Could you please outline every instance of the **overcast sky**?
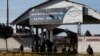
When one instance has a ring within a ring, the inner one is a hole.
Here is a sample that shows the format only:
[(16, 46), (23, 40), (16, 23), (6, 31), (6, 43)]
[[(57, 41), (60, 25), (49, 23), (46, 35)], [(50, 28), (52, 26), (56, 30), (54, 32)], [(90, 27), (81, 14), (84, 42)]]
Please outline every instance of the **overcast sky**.
[[(25, 11), (29, 8), (44, 2), (47, 0), (9, 0), (9, 5), (10, 3), (9, 7), (10, 11), (9, 10), (10, 14), (9, 12), (10, 16), (10, 22), (14, 20), (15, 19)], [(99, 13), (100, 11), (100, 0), (72, 0), (83, 4), (84, 4), (91, 7), (92, 8), (98, 11)], [(0, 0), (0, 23), (5, 23), (6, 21), (6, 0)], [(82, 28), (82, 33), (83, 33), (87, 30), (91, 30), (89, 31), (93, 34), (96, 34), (94, 33), (100, 34), (100, 25), (87, 25), (89, 26), (83, 25)], [(78, 26), (66, 26), (68, 27), (64, 27), (69, 29), (76, 32), (77, 27), (76, 29), (76, 27)]]

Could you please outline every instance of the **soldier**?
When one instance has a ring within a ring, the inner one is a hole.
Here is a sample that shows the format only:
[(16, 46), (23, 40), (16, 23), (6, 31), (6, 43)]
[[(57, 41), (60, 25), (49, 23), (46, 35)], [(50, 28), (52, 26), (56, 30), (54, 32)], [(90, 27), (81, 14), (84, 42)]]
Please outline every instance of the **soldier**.
[(87, 49), (88, 50), (86, 50), (89, 56), (93, 56), (93, 50), (91, 46), (89, 44)]
[(66, 52), (66, 45), (64, 45), (62, 49), (62, 52)]
[(23, 52), (24, 50), (24, 48), (22, 44), (20, 46), (20, 51)]
[(54, 44), (53, 49), (54, 52), (57, 52), (57, 48), (56, 44)]

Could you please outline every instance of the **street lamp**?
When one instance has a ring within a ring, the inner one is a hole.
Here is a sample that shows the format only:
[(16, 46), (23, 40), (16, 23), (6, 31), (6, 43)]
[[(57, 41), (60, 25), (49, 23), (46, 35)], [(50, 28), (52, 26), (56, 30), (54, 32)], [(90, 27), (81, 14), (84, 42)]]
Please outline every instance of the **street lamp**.
[(7, 20), (6, 25), (9, 26), (9, 0), (7, 0)]

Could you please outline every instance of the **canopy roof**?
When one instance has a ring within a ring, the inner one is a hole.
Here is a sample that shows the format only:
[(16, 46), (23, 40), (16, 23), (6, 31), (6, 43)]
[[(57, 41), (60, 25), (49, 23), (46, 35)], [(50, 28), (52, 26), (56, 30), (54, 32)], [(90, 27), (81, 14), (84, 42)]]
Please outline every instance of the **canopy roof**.
[[(40, 26), (40, 27), (44, 25), (55, 25), (53, 26), (57, 25), (68, 24), (72, 24), (74, 23), (63, 23), (62, 21), (64, 20), (63, 17), (62, 17), (64, 15), (66, 14), (64, 13), (66, 8), (67, 12), (69, 10), (72, 5), (73, 9), (74, 7), (78, 7), (79, 6), (82, 10), (81, 9), (82, 13), (81, 12), (82, 16), (82, 23), (85, 24), (99, 24), (100, 22), (100, 13), (99, 13), (96, 11), (85, 5), (78, 3), (70, 1), (64, 0), (49, 0), (45, 2), (34, 7), (30, 8), (26, 11), (20, 16), (11, 23), (13, 25), (17, 25), (15, 24), (20, 25), (29, 26), (30, 25), (30, 21), (31, 21), (33, 22), (31, 23), (35, 22), (36, 24), (38, 22), (38, 26)], [(54, 10), (54, 7), (58, 7), (56, 8), (55, 9), (58, 9), (56, 10), (61, 11), (62, 15), (61, 13), (62, 16), (61, 15), (62, 18), (60, 19), (62, 20), (58, 20), (56, 16), (57, 21), (53, 20), (52, 21), (52, 22), (49, 21), (51, 20), (47, 21), (47, 22), (52, 23), (50, 24), (43, 24), (39, 23), (43, 20), (39, 20), (41, 21), (38, 20), (37, 22), (34, 20), (33, 21), (29, 19), (31, 19), (31, 17), (32, 15), (34, 19), (35, 17), (36, 16), (41, 18), (38, 19), (42, 18), (40, 17), (42, 16), (40, 15), (37, 14), (41, 14), (39, 13), (43, 12), (41, 13), (48, 14), (43, 16), (42, 17), (45, 17), (43, 18), (44, 20), (44, 21), (41, 23), (46, 22), (46, 21), (46, 19), (44, 19), (46, 16), (46, 18), (53, 19), (53, 17), (51, 14), (53, 13), (50, 13), (51, 12), (53, 12)], [(67, 7), (65, 7), (61, 6), (61, 7), (57, 5), (61, 5), (62, 3), (62, 6), (64, 2), (65, 3)], [(48, 12), (48, 11), (51, 11), (49, 13)], [(75, 25), (76, 22), (74, 22)], [(77, 13), (76, 11), (75, 13)], [(34, 23), (33, 25), (35, 25)]]

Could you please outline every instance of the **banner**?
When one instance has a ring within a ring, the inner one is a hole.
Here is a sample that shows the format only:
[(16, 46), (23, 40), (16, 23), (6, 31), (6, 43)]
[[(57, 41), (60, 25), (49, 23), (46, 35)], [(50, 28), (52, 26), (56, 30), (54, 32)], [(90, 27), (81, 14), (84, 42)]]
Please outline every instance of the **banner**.
[(83, 12), (82, 7), (73, 7), (69, 9), (65, 14), (63, 21), (63, 23), (74, 23), (79, 22), (83, 22), (83, 14), (82, 10)]

